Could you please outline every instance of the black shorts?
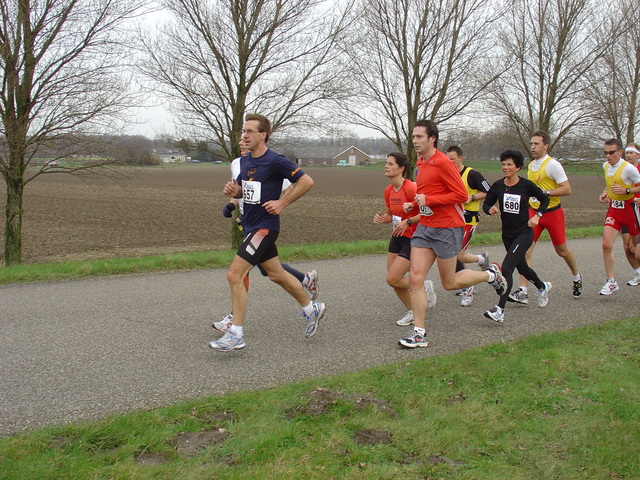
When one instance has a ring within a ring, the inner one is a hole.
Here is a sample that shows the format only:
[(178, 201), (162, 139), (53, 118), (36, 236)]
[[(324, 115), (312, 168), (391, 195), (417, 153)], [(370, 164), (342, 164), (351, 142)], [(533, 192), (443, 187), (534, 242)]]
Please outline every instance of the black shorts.
[(254, 266), (267, 261), (279, 255), (275, 243), (279, 233), (278, 231), (263, 229), (259, 229), (251, 232), (246, 235), (243, 241), (236, 254)]
[(411, 240), (409, 237), (401, 236), (392, 236), (389, 243), (388, 250), (389, 253), (396, 254), (401, 257), (410, 260), (411, 247)]

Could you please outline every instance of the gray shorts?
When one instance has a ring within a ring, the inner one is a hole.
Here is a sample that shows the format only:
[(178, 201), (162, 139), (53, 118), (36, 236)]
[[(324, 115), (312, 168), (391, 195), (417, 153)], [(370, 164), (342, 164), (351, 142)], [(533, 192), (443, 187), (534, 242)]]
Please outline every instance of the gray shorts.
[(464, 234), (464, 227), (442, 228), (429, 227), (419, 224), (411, 240), (411, 248), (427, 248), (432, 249), (435, 254), (438, 258), (445, 259), (455, 257), (461, 251)]

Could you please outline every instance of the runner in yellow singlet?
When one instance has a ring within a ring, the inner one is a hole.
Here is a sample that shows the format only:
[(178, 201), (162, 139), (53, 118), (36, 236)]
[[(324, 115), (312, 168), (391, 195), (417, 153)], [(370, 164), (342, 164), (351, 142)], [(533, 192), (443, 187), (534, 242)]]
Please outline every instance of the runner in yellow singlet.
[(636, 167), (622, 159), (623, 146), (619, 140), (612, 138), (604, 142), (604, 153), (607, 161), (603, 164), (606, 187), (599, 197), (600, 202), (604, 204), (610, 204), (604, 223), (602, 248), (606, 277), (606, 281), (599, 293), (607, 296), (617, 291), (619, 287), (614, 277), (614, 264), (613, 245), (623, 225), (631, 236), (637, 238), (640, 233), (637, 210), (635, 207), (634, 194), (640, 193), (640, 177), (640, 173)]
[[(462, 149), (457, 146), (452, 146), (447, 149), (446, 154), (458, 168), (463, 182), (467, 191), (468, 196), (467, 201), (463, 203), (465, 222), (463, 242), (462, 249), (458, 255), (456, 266), (456, 272), (464, 269), (464, 263), (477, 263), (484, 271), (490, 264), (490, 260), (487, 252), (477, 255), (469, 253), (467, 250), (479, 222), (480, 201), (485, 198), (490, 186), (486, 180), (480, 172), (463, 164), (464, 159)], [(461, 290), (461, 306), (466, 307), (472, 304), (474, 296), (475, 287), (471, 286)]]
[[(631, 236), (627, 228), (623, 226), (621, 230), (621, 234), (623, 241), (624, 252), (628, 262), (634, 271), (634, 276), (626, 284), (630, 286), (636, 286), (640, 285), (640, 262), (637, 257), (640, 257), (640, 255), (636, 250), (637, 239)], [(638, 162), (640, 155), (640, 146), (636, 143), (629, 143), (625, 148), (625, 160), (640, 170)], [(635, 199), (639, 198), (640, 194), (636, 194)]]
[[(563, 167), (559, 162), (548, 155), (551, 141), (548, 133), (539, 129), (531, 136), (530, 147), (533, 158), (528, 167), (528, 179), (532, 181), (544, 191), (550, 198), (549, 206), (543, 218), (534, 229), (534, 243), (527, 253), (527, 261), (531, 265), (531, 257), (537, 241), (543, 230), (547, 229), (556, 253), (565, 261), (571, 272), (573, 284), (572, 293), (574, 298), (582, 297), (583, 281), (575, 255), (566, 245), (566, 227), (564, 211), (561, 205), (559, 197), (566, 196), (571, 193), (571, 187)], [(521, 277), (520, 288), (509, 295), (509, 301), (524, 304), (528, 304), (527, 280)], [(531, 200), (529, 213), (530, 217), (535, 215), (539, 202)]]

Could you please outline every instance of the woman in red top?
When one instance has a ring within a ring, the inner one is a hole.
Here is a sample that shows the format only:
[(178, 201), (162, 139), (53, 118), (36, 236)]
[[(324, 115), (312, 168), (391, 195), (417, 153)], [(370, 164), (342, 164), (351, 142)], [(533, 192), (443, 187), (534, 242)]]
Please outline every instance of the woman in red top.
[[(403, 153), (393, 152), (388, 155), (385, 166), (385, 175), (390, 179), (391, 183), (384, 191), (386, 210), (384, 214), (377, 212), (372, 221), (377, 224), (392, 223), (392, 236), (389, 243), (387, 261), (387, 282), (394, 290), (401, 301), (407, 309), (406, 315), (396, 322), (399, 325), (404, 326), (413, 324), (413, 319), (408, 278), (405, 276), (409, 270), (411, 249), (410, 240), (415, 230), (420, 217), (420, 210), (416, 207), (408, 212), (404, 211), (403, 204), (407, 202), (413, 202), (416, 194), (416, 184), (405, 177), (408, 160)], [(433, 306), (437, 301), (431, 280), (426, 280), (425, 285), (429, 298), (429, 306)]]

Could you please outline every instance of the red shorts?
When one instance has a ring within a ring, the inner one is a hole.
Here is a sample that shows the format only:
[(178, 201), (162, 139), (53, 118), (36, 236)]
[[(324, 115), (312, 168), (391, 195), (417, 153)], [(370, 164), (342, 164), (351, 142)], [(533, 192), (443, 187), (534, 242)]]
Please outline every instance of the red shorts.
[(632, 236), (636, 236), (640, 234), (640, 230), (638, 213), (633, 200), (621, 201), (612, 200), (603, 225), (612, 227), (617, 230), (620, 231), (623, 225), (627, 228), (628, 233)]
[[(547, 229), (553, 245), (556, 246), (562, 245), (566, 243), (566, 228), (564, 211), (562, 207), (560, 207), (545, 213), (540, 219), (538, 224), (534, 229), (534, 242), (537, 242), (544, 229)], [(529, 210), (529, 218), (536, 214), (536, 211), (531, 208)]]
[(473, 225), (466, 224), (464, 228), (464, 235), (462, 243), (462, 250), (466, 250), (468, 247), (470, 243), (472, 237), (477, 227), (477, 224)]

